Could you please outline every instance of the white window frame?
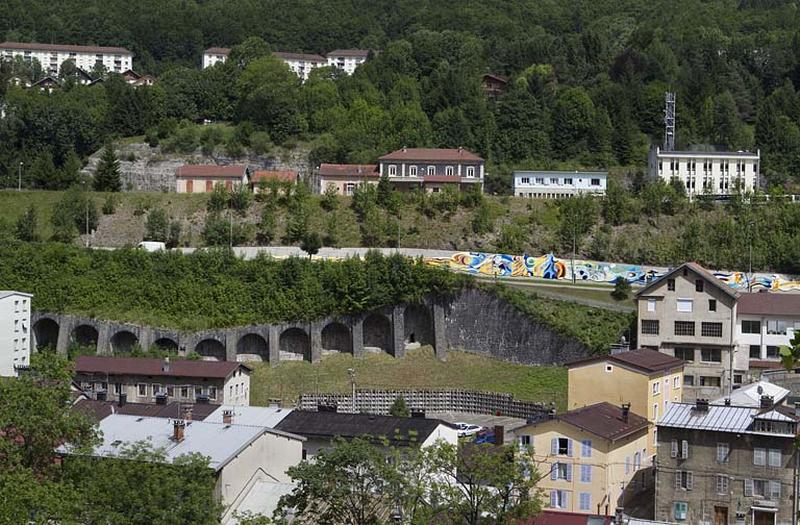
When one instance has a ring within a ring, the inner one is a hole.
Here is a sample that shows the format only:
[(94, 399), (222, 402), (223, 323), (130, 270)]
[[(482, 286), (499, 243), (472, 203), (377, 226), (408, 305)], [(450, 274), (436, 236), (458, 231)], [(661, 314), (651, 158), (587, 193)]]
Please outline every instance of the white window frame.
[(661, 381), (657, 380), (653, 382), (652, 387), (652, 394), (655, 395), (659, 395), (660, 393), (660, 382)]
[(656, 310), (656, 299), (654, 298), (648, 298), (647, 301), (647, 312), (655, 312)]
[(760, 447), (754, 447), (753, 452), (753, 466), (767, 466), (767, 449)]
[(350, 196), (354, 194), (356, 186), (357, 186), (356, 183), (355, 183), (350, 182), (345, 184), (345, 195)]
[(466, 177), (469, 178), (474, 178), (475, 176), (475, 167), (473, 166), (470, 166), (466, 167)]
[(772, 468), (780, 468), (782, 465), (782, 453), (780, 449), (769, 448), (767, 455), (767, 465)]
[(445, 175), (448, 176), (454, 176), (455, 174), (455, 170), (453, 166), (446, 166), (445, 169)]
[(397, 176), (397, 165), (391, 164), (387, 166), (387, 173), (388, 177)]
[[(145, 383), (138, 383), (137, 386), (137, 396), (140, 397), (148, 397), (148, 385)], [(141, 392), (144, 391), (144, 393)]]
[(675, 376), (673, 379), (673, 389), (677, 389), (680, 388), (680, 376)]
[(676, 521), (686, 521), (688, 514), (688, 502), (680, 501), (674, 501), (673, 504), (673, 516)]
[(217, 387), (215, 386), (209, 386), (208, 389), (208, 396), (210, 400), (216, 400), (217, 398)]
[(729, 492), (729, 477), (724, 474), (716, 474), (716, 493), (719, 495), (727, 495)]
[(418, 175), (418, 167), (415, 165), (411, 165), (413, 166), (409, 166), (409, 170), (408, 173), (409, 177), (417, 177)]
[(683, 313), (693, 313), (693, 300), (688, 298), (677, 298), (676, 301), (676, 311)]
[(718, 442), (716, 446), (716, 461), (719, 463), (728, 463), (730, 458), (730, 448), (729, 443), (725, 442)]
[(435, 175), (436, 168), (435, 165), (428, 165), (427, 168), (427, 174), (428, 176), (432, 176)]

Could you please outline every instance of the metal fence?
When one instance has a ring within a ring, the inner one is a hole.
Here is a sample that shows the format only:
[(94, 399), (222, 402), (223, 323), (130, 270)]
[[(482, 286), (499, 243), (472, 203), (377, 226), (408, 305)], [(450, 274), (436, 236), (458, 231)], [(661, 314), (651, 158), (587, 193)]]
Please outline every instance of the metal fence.
[(509, 394), (452, 389), (432, 390), (377, 390), (365, 389), (355, 391), (355, 401), (352, 394), (305, 393), (300, 396), (299, 408), (305, 410), (315, 410), (321, 405), (337, 407), (337, 411), (347, 413), (359, 413), (388, 414), (390, 408), (397, 398), (402, 396), (410, 411), (441, 412), (465, 412), (490, 415), (499, 415), (530, 420), (537, 420), (546, 416), (549, 407), (543, 404), (516, 400)]

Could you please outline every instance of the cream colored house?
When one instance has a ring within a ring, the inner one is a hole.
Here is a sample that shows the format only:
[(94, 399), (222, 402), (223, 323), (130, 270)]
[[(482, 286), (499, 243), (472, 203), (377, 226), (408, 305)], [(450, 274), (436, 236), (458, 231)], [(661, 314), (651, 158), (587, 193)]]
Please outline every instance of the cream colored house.
[(649, 421), (626, 408), (603, 402), (575, 410), (515, 429), (511, 432), (520, 447), (530, 447), (542, 478), (537, 487), (544, 491), (547, 504), (551, 510), (591, 514), (613, 515), (616, 508), (625, 504), (625, 495), (630, 493), (629, 486), (639, 470), (651, 465), (647, 449)]
[(228, 191), (240, 185), (248, 184), (248, 167), (243, 165), (218, 166), (214, 165), (184, 165), (176, 168), (176, 193), (211, 193), (216, 185), (223, 185)]
[(567, 363), (568, 373), (568, 409), (572, 410), (600, 402), (606, 402), (616, 405), (629, 404), (632, 412), (643, 415), (651, 423), (647, 446), (648, 456), (654, 455), (657, 441), (655, 424), (660, 416), (666, 412), (669, 403), (682, 401), (683, 370), (684, 364), (683, 360), (653, 350), (641, 349), (605, 356), (596, 356)]

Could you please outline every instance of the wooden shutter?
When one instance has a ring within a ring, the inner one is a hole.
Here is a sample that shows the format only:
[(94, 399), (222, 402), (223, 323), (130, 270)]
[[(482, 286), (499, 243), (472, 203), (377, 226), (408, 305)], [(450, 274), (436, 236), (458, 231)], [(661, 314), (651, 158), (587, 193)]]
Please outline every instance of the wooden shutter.
[(551, 469), (551, 474), (550, 479), (553, 480), (557, 480), (558, 478), (559, 463), (555, 462), (557, 463), (554, 463)]
[(752, 497), (753, 493), (753, 480), (749, 478), (745, 478), (747, 479), (744, 479), (744, 495), (747, 497)]
[(186, 183), (186, 192), (189, 193), (193, 193), (193, 180), (188, 180)]
[(558, 453), (558, 438), (552, 438), (551, 441), (551, 454), (553, 455), (557, 455)]
[(670, 457), (673, 458), (677, 458), (678, 454), (678, 441), (676, 440), (672, 440), (671, 443), (671, 450)]
[(567, 463), (569, 464), (566, 464), (566, 481), (571, 482), (572, 480), (572, 464)]
[(555, 490), (551, 490), (550, 493), (550, 507), (553, 508), (557, 508), (557, 491)]
[(692, 490), (693, 488), (693, 473), (691, 472), (687, 472), (686, 474), (687, 478), (686, 483), (686, 489), (688, 490)]
[(686, 460), (689, 456), (689, 445), (687, 440), (682, 440), (681, 445), (682, 445), (681, 450), (681, 458)]
[(567, 456), (572, 457), (573, 455), (573, 441), (572, 439), (568, 439), (567, 442)]
[(682, 471), (676, 471), (675, 474), (675, 488), (677, 489), (681, 489), (682, 487), (681, 479), (682, 477)]

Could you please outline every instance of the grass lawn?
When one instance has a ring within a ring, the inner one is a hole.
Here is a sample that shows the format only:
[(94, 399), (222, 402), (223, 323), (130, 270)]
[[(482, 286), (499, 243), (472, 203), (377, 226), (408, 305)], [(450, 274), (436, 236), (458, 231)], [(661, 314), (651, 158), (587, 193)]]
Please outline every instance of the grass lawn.
[(589, 285), (580, 283), (574, 285), (553, 284), (536, 280), (521, 280), (509, 279), (502, 282), (507, 285), (525, 292), (531, 292), (562, 300), (581, 299), (609, 305), (614, 308), (624, 308), (632, 310), (635, 308), (635, 301), (631, 298), (624, 300), (617, 300), (612, 297), (613, 286), (594, 284)]
[(251, 404), (265, 406), (270, 398), (280, 398), (284, 404), (291, 404), (304, 392), (350, 392), (350, 386), (347, 368), (355, 368), (357, 388), (396, 389), (418, 388), (425, 389), (457, 388), (510, 393), (517, 399), (549, 403), (553, 400), (560, 411), (566, 406), (567, 372), (564, 367), (518, 365), (463, 352), (448, 352), (447, 362), (438, 362), (430, 346), (408, 352), (404, 359), (397, 359), (385, 354), (369, 354), (358, 360), (347, 354), (336, 354), (324, 357), (320, 363), (312, 364), (305, 362), (285, 362), (274, 368), (266, 364), (254, 364), (255, 371), (251, 380)]

